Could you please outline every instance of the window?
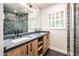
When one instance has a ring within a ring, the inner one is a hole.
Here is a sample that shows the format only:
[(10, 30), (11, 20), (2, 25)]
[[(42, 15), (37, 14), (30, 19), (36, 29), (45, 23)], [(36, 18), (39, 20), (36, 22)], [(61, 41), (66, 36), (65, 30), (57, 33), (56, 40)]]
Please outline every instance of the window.
[(59, 27), (59, 20), (57, 20), (56, 23), (56, 27)]
[(62, 10), (60, 13), (60, 18), (63, 18), (64, 16), (64, 12)]
[(51, 18), (51, 14), (49, 14), (49, 26), (50, 28), (52, 23), (50, 22), (52, 22)]
[(56, 19), (59, 19), (59, 12), (56, 12)]
[(49, 28), (58, 29), (63, 29), (65, 24), (64, 23), (64, 11), (59, 11), (55, 12), (49, 13)]
[(56, 14), (52, 13), (52, 19), (55, 19), (55, 15)]

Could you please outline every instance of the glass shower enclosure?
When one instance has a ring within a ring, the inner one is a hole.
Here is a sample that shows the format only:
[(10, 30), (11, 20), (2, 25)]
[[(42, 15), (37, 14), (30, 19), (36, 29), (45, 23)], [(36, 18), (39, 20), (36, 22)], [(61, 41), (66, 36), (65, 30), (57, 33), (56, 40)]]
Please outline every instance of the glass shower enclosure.
[(74, 6), (74, 54), (75, 56), (79, 56), (79, 3), (75, 3)]
[(70, 49), (69, 54), (73, 56), (74, 55), (75, 56), (79, 56), (79, 3), (73, 3), (71, 4), (70, 2), (70, 39), (68, 40), (70, 40), (69, 44), (70, 48), (68, 49)]
[(68, 55), (75, 56), (79, 56), (79, 3), (71, 3), (67, 4), (70, 5), (66, 7), (68, 8), (67, 11), (68, 11), (67, 16), (68, 16), (67, 19), (67, 26), (68, 24), (67, 29), (68, 30), (67, 33), (68, 33), (67, 36), (68, 36), (67, 39), (67, 49)]

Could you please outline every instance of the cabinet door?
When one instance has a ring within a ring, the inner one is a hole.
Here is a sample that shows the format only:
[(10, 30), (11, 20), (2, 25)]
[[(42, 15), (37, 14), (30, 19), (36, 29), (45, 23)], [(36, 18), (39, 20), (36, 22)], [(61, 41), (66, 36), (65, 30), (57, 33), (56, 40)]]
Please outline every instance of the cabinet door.
[(26, 44), (22, 46), (21, 47), (21, 56), (26, 56), (27, 54), (27, 44)]
[(49, 45), (47, 45), (49, 49), (50, 45), (50, 34), (48, 34), (47, 37), (47, 44)]
[(21, 56), (21, 48), (17, 48), (7, 53), (8, 56)]
[(7, 53), (8, 56), (25, 56), (26, 54), (26, 45), (22, 45), (24, 46), (21, 46), (17, 48), (16, 48), (13, 50)]
[(48, 49), (48, 44), (49, 46), (48, 42), (49, 42), (46, 34), (43, 39), (43, 54), (45, 54)]
[(48, 49), (50, 45), (49, 35), (50, 34), (46, 35), (46, 49)]
[(45, 54), (46, 50), (46, 44), (47, 46), (46, 40), (46, 36), (44, 36), (43, 41), (43, 54)]
[(37, 39), (33, 41), (32, 42), (32, 55), (34, 56), (38, 56), (38, 40)]
[(29, 43), (28, 44), (28, 56), (32, 56), (32, 42), (31, 42)]
[(20, 56), (20, 51), (19, 53), (20, 49), (19, 48), (14, 50), (13, 50), (7, 53), (8, 56)]

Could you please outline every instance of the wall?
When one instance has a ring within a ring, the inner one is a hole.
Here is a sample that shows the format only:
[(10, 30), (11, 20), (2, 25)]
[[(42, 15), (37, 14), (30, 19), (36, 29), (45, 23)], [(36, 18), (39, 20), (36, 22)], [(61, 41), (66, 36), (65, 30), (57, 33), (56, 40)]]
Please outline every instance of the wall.
[(33, 32), (35, 28), (40, 28), (40, 13), (38, 11), (37, 13), (31, 12), (33, 13), (29, 13), (28, 16), (28, 32)]
[[(66, 4), (64, 3), (60, 3), (62, 4), (55, 4), (42, 10), (41, 11), (41, 26), (42, 30), (47, 30), (48, 31), (49, 29), (50, 33), (50, 49), (52, 49), (63, 53), (67, 54), (67, 28), (66, 21), (67, 23), (66, 15), (67, 11), (66, 13)], [(61, 11), (59, 10), (64, 10), (65, 12), (65, 19), (64, 17), (65, 21), (65, 29), (50, 29), (48, 26), (48, 13), (54, 11), (58, 11), (56, 10)]]
[(4, 4), (0, 3), (0, 55), (3, 55), (3, 17), (4, 19), (3, 15), (4, 17), (3, 12), (3, 5)]
[(70, 12), (71, 10), (70, 15), (70, 55), (74, 55), (74, 4), (72, 4), (74, 3), (70, 4)]

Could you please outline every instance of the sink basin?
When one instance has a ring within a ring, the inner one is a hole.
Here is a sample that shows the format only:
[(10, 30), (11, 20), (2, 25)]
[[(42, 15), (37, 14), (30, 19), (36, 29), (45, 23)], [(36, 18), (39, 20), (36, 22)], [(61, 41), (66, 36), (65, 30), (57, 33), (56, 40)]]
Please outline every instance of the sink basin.
[(47, 34), (45, 33), (37, 33), (35, 34), (27, 35), (26, 37), (16, 38), (18, 39), (11, 40), (11, 42), (16, 43), (26, 40), (28, 41), (32, 39), (40, 36), (41, 35)]
[(28, 37), (35, 38), (45, 34), (47, 33), (38, 33), (34, 34), (28, 35)]
[(41, 36), (39, 35), (41, 34), (38, 33), (29, 35), (27, 36), (33, 38), (31, 39)]
[(16, 43), (26, 40), (27, 40), (27, 41), (31, 39), (32, 38), (27, 37), (24, 37), (20, 38), (16, 38), (18, 39), (11, 40), (11, 42)]
[(28, 37), (33, 38), (37, 37), (37, 34), (30, 34), (32, 35), (28, 35)]
[(47, 34), (45, 33), (38, 33), (42, 35)]

